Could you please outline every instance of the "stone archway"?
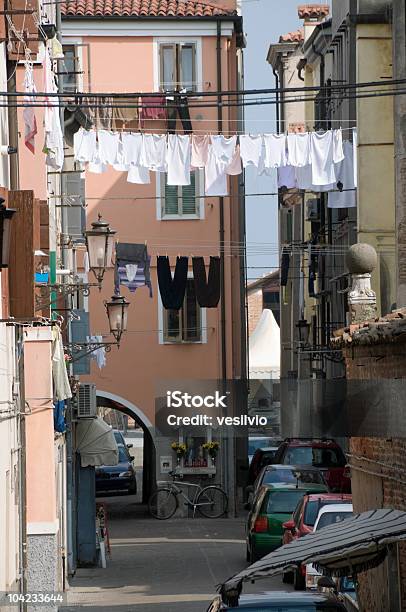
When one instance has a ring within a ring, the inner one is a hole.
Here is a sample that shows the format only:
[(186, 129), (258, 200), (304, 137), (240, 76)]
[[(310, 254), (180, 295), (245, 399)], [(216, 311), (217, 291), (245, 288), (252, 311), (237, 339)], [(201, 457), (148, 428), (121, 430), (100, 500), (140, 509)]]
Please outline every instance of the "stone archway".
[(145, 503), (147, 502), (155, 482), (155, 476), (156, 456), (153, 426), (149, 419), (140, 408), (125, 398), (113, 393), (97, 389), (97, 404), (102, 406), (101, 401), (103, 401), (103, 405), (107, 404), (113, 408), (133, 418), (140, 426), (143, 430), (144, 434), (143, 469), (142, 501)]

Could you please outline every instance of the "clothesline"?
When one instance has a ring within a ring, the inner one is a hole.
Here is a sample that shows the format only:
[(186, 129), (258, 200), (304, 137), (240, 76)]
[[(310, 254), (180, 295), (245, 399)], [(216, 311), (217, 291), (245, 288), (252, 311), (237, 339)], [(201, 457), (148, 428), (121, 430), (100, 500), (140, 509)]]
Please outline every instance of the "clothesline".
[[(128, 171), (127, 182), (139, 184), (151, 184), (150, 171), (166, 173), (166, 187), (191, 185), (191, 170), (204, 168), (205, 178), (205, 195), (219, 197), (228, 195), (228, 184), (227, 177), (241, 174), (242, 170), (252, 166), (261, 174), (268, 174), (278, 167), (278, 187), (294, 187), (297, 182), (301, 188), (316, 191), (325, 191), (356, 187), (356, 173), (353, 167), (351, 184), (345, 185), (350, 164), (355, 162), (356, 131), (353, 127), (353, 145), (347, 141), (343, 146), (342, 129), (319, 132), (310, 132), (286, 134), (264, 134), (239, 136), (174, 134), (164, 135), (152, 133), (126, 132), (113, 132), (105, 130), (85, 130), (81, 128), (74, 135), (74, 159), (85, 164), (90, 172), (103, 173), (109, 165), (118, 171)], [(185, 128), (190, 126), (190, 120), (183, 116), (182, 121)], [(341, 197), (336, 196), (335, 206), (339, 205)], [(345, 157), (351, 157), (352, 161), (344, 164)], [(344, 206), (355, 204), (344, 202)]]

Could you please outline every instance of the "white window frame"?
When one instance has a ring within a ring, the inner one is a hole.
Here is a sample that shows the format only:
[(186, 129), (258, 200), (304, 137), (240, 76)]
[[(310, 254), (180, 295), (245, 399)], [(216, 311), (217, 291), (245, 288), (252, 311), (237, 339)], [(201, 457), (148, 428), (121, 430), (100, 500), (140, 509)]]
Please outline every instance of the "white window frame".
[[(84, 74), (82, 73), (83, 69), (83, 44), (82, 39), (68, 40), (70, 39), (64, 39), (62, 43), (63, 47), (74, 47), (74, 51), (77, 65), (76, 68), (79, 74), (73, 75), (75, 76), (76, 84), (77, 91), (81, 92), (84, 88)], [(63, 69), (63, 60), (61, 63), (62, 66), (61, 71), (65, 70)]]
[(157, 220), (162, 221), (196, 220), (205, 220), (205, 209), (204, 188), (204, 171), (198, 169), (194, 170), (196, 177), (196, 198), (198, 198), (196, 206), (197, 214), (181, 214), (169, 215), (163, 213), (163, 199), (165, 196), (165, 184), (164, 182), (166, 174), (156, 172), (156, 216)]
[[(158, 293), (158, 320), (159, 336), (158, 340), (160, 345), (178, 346), (189, 345), (207, 344), (207, 309), (200, 307), (200, 317), (201, 335), (201, 339), (197, 341), (182, 341), (171, 341), (165, 339), (164, 326), (165, 311), (160, 294)], [(190, 270), (188, 273), (188, 279), (193, 279), (193, 274)]]
[[(202, 84), (203, 82), (202, 47), (202, 41), (201, 37), (184, 36), (182, 37), (154, 37), (153, 42), (153, 60), (154, 82), (154, 91), (160, 91), (160, 45), (165, 44), (195, 44), (196, 48), (196, 63), (195, 67), (196, 87), (197, 91), (201, 91), (203, 88)], [(199, 99), (199, 96), (192, 96), (192, 99)]]

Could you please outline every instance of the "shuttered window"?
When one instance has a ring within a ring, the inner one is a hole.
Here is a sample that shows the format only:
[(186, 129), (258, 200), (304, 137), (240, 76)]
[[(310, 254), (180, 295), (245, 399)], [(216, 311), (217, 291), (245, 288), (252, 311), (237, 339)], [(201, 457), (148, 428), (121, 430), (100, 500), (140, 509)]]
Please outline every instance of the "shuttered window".
[(161, 191), (163, 199), (162, 202), (162, 217), (181, 216), (188, 217), (186, 216), (199, 217), (199, 206), (198, 189), (199, 181), (197, 171), (191, 173), (191, 181), (190, 185), (184, 186), (174, 186), (166, 184), (166, 175), (162, 175), (163, 186)]
[(160, 56), (160, 87), (162, 91), (171, 91), (179, 89), (185, 89), (188, 91), (197, 91), (196, 76), (196, 43), (164, 43), (159, 46)]
[(181, 343), (201, 342), (202, 338), (201, 309), (197, 302), (194, 283), (193, 279), (188, 279), (184, 302), (182, 308), (178, 311), (164, 309), (164, 342)]

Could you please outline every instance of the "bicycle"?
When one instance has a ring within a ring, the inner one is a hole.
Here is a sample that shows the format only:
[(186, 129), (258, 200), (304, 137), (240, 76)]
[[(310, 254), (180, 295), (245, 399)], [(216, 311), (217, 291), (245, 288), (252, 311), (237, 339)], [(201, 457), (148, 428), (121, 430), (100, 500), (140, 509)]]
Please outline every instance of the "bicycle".
[[(183, 481), (175, 484), (175, 480), (181, 477), (173, 471), (169, 473), (173, 480), (166, 486), (159, 486), (150, 498), (148, 504), (150, 514), (155, 518), (161, 520), (165, 520), (171, 518), (179, 507), (179, 495), (183, 499), (185, 504), (193, 509), (193, 518), (195, 517), (196, 509), (207, 518), (219, 518), (227, 512), (228, 504), (228, 498), (226, 493), (217, 485), (210, 485), (203, 487), (199, 484)], [(179, 487), (192, 487), (196, 490), (192, 498)]]

